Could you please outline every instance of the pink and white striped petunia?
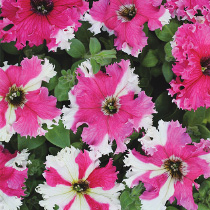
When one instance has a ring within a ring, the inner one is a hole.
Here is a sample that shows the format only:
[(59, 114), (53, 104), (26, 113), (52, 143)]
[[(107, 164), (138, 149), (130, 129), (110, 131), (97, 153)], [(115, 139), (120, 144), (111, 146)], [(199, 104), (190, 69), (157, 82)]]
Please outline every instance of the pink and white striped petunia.
[[(79, 69), (77, 69), (77, 74), (78, 84), (72, 88), (72, 89), (69, 93), (69, 98), (71, 102), (70, 108), (63, 108), (63, 123), (67, 129), (72, 129), (75, 133), (78, 127), (84, 123), (88, 125), (88, 127), (83, 128), (82, 137), (83, 141), (90, 145), (91, 148), (100, 151), (100, 153), (105, 154), (112, 152), (111, 143), (115, 138), (117, 145), (116, 153), (122, 152), (126, 150), (125, 142), (127, 137), (131, 135), (134, 129), (138, 131), (142, 127), (147, 128), (151, 126), (152, 122), (152, 113), (155, 113), (154, 104), (151, 100), (138, 86), (139, 81), (137, 75), (132, 72), (135, 70), (130, 68), (130, 61), (123, 60), (119, 63), (115, 63), (106, 67), (106, 73), (100, 71), (94, 75), (89, 61), (87, 61), (81, 65)], [(135, 95), (139, 97), (134, 98)]]
[(138, 58), (138, 55), (147, 44), (147, 38), (143, 30), (143, 24), (148, 22), (148, 28), (153, 31), (161, 27), (169, 22), (170, 16), (169, 11), (164, 8), (160, 0), (152, 0), (148, 1), (142, 0), (99, 0), (98, 2), (94, 2), (92, 7), (89, 13), (85, 15), (85, 20), (89, 21), (92, 26), (90, 30), (96, 34), (100, 32), (101, 26), (103, 30), (106, 30), (110, 33), (114, 33), (117, 37), (114, 44), (117, 48), (117, 50), (121, 50)]
[(42, 66), (41, 61), (38, 57), (33, 57), (30, 59), (26, 58), (21, 62), (21, 66), (12, 66), (7, 65), (1, 68), (0, 69), (0, 141), (4, 141), (8, 142), (13, 134), (16, 132), (23, 136), (28, 136), (35, 137), (38, 135), (44, 135), (46, 131), (41, 127), (43, 123), (47, 124), (48, 128), (57, 121), (61, 112), (60, 110), (56, 108), (56, 98), (52, 96), (48, 96), (48, 89), (41, 86), (42, 81), (49, 82), (50, 78), (56, 75), (53, 65), (52, 66), (46, 58)]
[[(0, 38), (4, 39), (0, 42), (5, 42), (16, 41), (16, 45), (17, 49), (21, 49), (26, 46), (26, 43), (28, 40), (30, 48), (34, 45), (38, 46), (42, 44), (45, 39), (49, 50), (53, 50), (56, 51), (58, 46), (62, 49), (70, 49), (70, 43), (67, 41), (74, 38), (74, 32), (78, 30), (81, 25), (78, 21), (84, 13), (89, 8), (88, 3), (82, 0), (65, 0), (65, 2), (61, 0), (2, 0), (2, 12), (1, 17), (5, 18), (0, 21)], [(11, 30), (4, 31), (3, 28), (11, 24)]]
[(48, 154), (46, 164), (46, 171), (44, 172), (44, 176), (47, 182), (39, 185), (36, 190), (39, 193), (43, 195), (44, 200), (40, 201), (39, 204), (47, 210), (52, 210), (55, 205), (59, 205), (59, 210), (93, 210), (97, 209), (104, 210), (120, 210), (120, 203), (118, 198), (120, 194), (120, 191), (124, 189), (124, 185), (115, 183), (117, 178), (116, 168), (112, 164), (112, 160), (110, 160), (106, 166), (101, 168), (99, 166), (99, 161), (94, 154), (85, 150), (83, 152), (73, 147), (70, 148), (66, 147), (59, 152), (56, 157)]
[(178, 28), (178, 31), (175, 33), (174, 40), (172, 43), (172, 54), (176, 59), (177, 63), (172, 67), (173, 72), (177, 75), (176, 79), (171, 81), (171, 89), (169, 89), (169, 94), (173, 96), (174, 94), (176, 97), (175, 102), (179, 108), (190, 110), (192, 109), (195, 110), (200, 107), (204, 107), (209, 108), (210, 106), (210, 94), (209, 96), (210, 88), (210, 42), (208, 34), (210, 33), (210, 27), (208, 27), (204, 24), (185, 24)]
[(204, 23), (210, 25), (210, 4), (209, 0), (167, 0), (164, 6), (169, 10), (173, 18), (176, 16), (177, 16), (179, 20), (187, 20), (194, 23)]
[[(186, 131), (186, 129), (181, 127), (178, 121), (164, 122), (160, 120), (158, 130), (154, 128), (150, 128), (144, 137), (140, 140), (143, 145), (143, 149), (151, 156), (145, 156), (138, 153), (135, 149), (130, 152), (125, 160), (126, 166), (131, 166), (130, 170), (126, 173), (128, 178), (125, 182), (130, 187), (137, 185), (141, 180), (144, 184), (146, 190), (140, 197), (143, 210), (150, 210), (154, 208), (158, 210), (162, 210), (165, 209), (165, 204), (168, 199), (172, 203), (176, 197), (178, 205), (181, 205), (187, 209), (192, 210), (197, 210), (198, 206), (194, 202), (192, 192), (192, 186), (194, 185), (198, 190), (199, 186), (194, 180), (203, 174), (206, 179), (210, 176), (210, 150), (206, 150), (205, 146), (194, 145)], [(203, 142), (202, 145), (206, 145)]]
[(26, 178), (27, 178), (27, 170), (26, 166), (28, 162), (29, 164), (28, 157), (29, 155), (25, 149), (21, 152), (17, 152), (17, 151), (13, 154), (11, 154), (6, 148), (5, 150), (1, 144), (0, 146), (0, 199), (0, 209), (11, 210), (15, 210), (19, 209), (22, 203), (21, 200), (21, 196), (25, 196), (24, 192), (23, 187), (25, 187), (24, 183)]

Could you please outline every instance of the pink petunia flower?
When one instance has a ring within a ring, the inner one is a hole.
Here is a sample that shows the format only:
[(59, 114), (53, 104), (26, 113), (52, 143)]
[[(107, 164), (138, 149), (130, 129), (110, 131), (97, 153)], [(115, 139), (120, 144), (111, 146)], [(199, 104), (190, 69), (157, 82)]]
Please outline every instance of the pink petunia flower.
[(116, 168), (112, 165), (112, 161), (111, 159), (105, 167), (99, 168), (99, 161), (94, 154), (84, 150), (84, 153), (81, 151), (73, 147), (69, 148), (66, 147), (59, 152), (56, 157), (48, 154), (46, 164), (46, 171), (44, 172), (44, 176), (47, 182), (39, 185), (36, 190), (39, 193), (43, 195), (44, 200), (40, 201), (39, 204), (47, 210), (52, 210), (55, 204), (58, 205), (60, 210), (77, 210), (75, 209), (93, 210), (97, 209), (104, 210), (120, 210), (120, 203), (118, 198), (120, 194), (120, 191), (124, 189), (124, 185), (115, 183), (117, 178)]
[(194, 185), (198, 190), (199, 185), (193, 181), (203, 174), (206, 179), (210, 176), (210, 151), (206, 151), (205, 147), (200, 147), (196, 145), (193, 145), (191, 140), (185, 129), (177, 121), (165, 122), (161, 120), (157, 131), (155, 128), (150, 128), (145, 136), (140, 140), (143, 146), (143, 148), (149, 156), (145, 156), (138, 153), (135, 149), (130, 152), (125, 160), (126, 166), (131, 166), (130, 170), (127, 173), (127, 177), (126, 184), (130, 187), (137, 185), (141, 180), (144, 184), (146, 190), (140, 197), (143, 210), (149, 210), (154, 208), (158, 210), (162, 210), (165, 209), (165, 204), (168, 199), (172, 203), (177, 198), (177, 204), (183, 206), (189, 210), (197, 210), (198, 206), (194, 202), (192, 192), (192, 186)]
[(172, 55), (176, 58), (177, 62), (172, 68), (173, 72), (177, 75), (176, 80), (172, 80), (170, 84), (172, 89), (169, 89), (169, 94), (177, 97), (173, 100), (179, 108), (190, 110), (192, 109), (195, 110), (199, 107), (203, 106), (210, 107), (210, 94), (209, 96), (210, 88), (210, 43), (208, 34), (210, 33), (210, 28), (203, 24), (185, 24), (181, 26), (175, 34), (173, 43), (172, 44)]
[(1, 144), (0, 147), (0, 178), (0, 209), (11, 210), (18, 210), (22, 203), (21, 200), (21, 196), (25, 196), (23, 187), (25, 187), (24, 183), (26, 178), (27, 178), (27, 170), (26, 166), (28, 162), (29, 164), (28, 157), (29, 155), (26, 150), (24, 150), (20, 153), (16, 151), (13, 155), (6, 148), (5, 150)]
[(111, 32), (115, 34), (117, 37), (115, 40), (114, 44), (117, 48), (117, 50), (121, 50), (138, 58), (138, 54), (142, 51), (143, 47), (147, 45), (147, 38), (143, 30), (143, 24), (148, 22), (148, 28), (153, 31), (161, 27), (169, 22), (170, 16), (169, 11), (165, 9), (162, 5), (160, 5), (162, 1), (158, 0), (151, 0), (147, 1), (141, 0), (99, 0), (98, 2), (94, 2), (89, 14), (85, 14), (85, 20), (89, 21), (93, 26), (89, 29), (96, 34), (100, 32), (101, 26), (103, 30), (108, 30), (109, 34)]
[(164, 6), (169, 10), (173, 18), (176, 16), (177, 16), (179, 20), (186, 20), (190, 21), (194, 23), (198, 22), (199, 23), (205, 23), (209, 25), (210, 23), (210, 4), (209, 0), (167, 0)]
[[(74, 31), (77, 31), (81, 25), (78, 21), (84, 13), (84, 12), (88, 10), (88, 3), (82, 0), (66, 0), (64, 5), (64, 0), (2, 0), (2, 12), (1, 16), (5, 18), (0, 21), (0, 38), (3, 38), (2, 42), (16, 41), (16, 45), (17, 49), (21, 49), (26, 46), (27, 40), (30, 47), (34, 45), (39, 46), (45, 39), (49, 50), (54, 50), (55, 52), (58, 46), (62, 49), (70, 49), (70, 44), (67, 40), (74, 38)], [(12, 27), (10, 30), (4, 31), (3, 28), (9, 25), (11, 23)]]
[[(77, 71), (78, 84), (72, 88), (72, 89), (69, 93), (69, 98), (71, 102), (70, 108), (63, 108), (63, 123), (67, 129), (72, 129), (74, 133), (79, 126), (85, 123), (88, 127), (83, 128), (82, 138), (84, 142), (90, 145), (90, 147), (100, 151), (100, 153), (105, 154), (112, 152), (111, 145), (108, 141), (116, 140), (117, 146), (116, 153), (122, 152), (126, 150), (125, 142), (127, 137), (132, 134), (134, 128), (137, 132), (141, 127), (148, 128), (152, 123), (152, 113), (155, 113), (154, 104), (151, 100), (138, 86), (139, 81), (137, 75), (133, 73), (134, 69), (130, 69), (130, 61), (123, 60), (119, 63), (115, 63), (106, 67), (106, 74), (101, 71), (94, 75), (91, 67), (90, 62), (83, 63)], [(138, 93), (138, 97), (134, 98), (135, 94), (137, 96)]]
[(16, 132), (23, 136), (27, 136), (27, 135), (35, 137), (38, 135), (44, 135), (46, 131), (41, 127), (43, 123), (47, 123), (48, 129), (53, 124), (55, 124), (61, 112), (60, 110), (56, 108), (56, 98), (52, 96), (48, 96), (48, 89), (41, 86), (42, 81), (49, 82), (49, 79), (53, 77), (56, 73), (52, 64), (51, 65), (47, 59), (45, 59), (45, 63), (41, 66), (41, 60), (37, 57), (33, 57), (30, 59), (26, 58), (21, 62), (21, 66), (7, 66), (7, 65), (0, 69), (0, 141), (9, 141), (12, 135)]

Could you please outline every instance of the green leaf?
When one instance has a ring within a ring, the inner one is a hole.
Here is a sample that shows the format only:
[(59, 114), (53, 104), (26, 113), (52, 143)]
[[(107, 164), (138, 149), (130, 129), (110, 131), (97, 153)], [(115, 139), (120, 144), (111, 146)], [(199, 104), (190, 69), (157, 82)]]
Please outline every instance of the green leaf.
[(97, 63), (103, 66), (106, 65), (110, 64), (112, 60), (112, 58), (116, 58), (116, 52), (113, 48), (112, 50), (104, 50), (98, 53), (91, 57), (97, 62)]
[(165, 62), (164, 61), (162, 68), (162, 72), (164, 77), (167, 83), (168, 82), (169, 83), (173, 78), (173, 74), (172, 67), (171, 63)]
[(70, 146), (70, 131), (64, 128), (64, 126), (61, 120), (60, 119), (59, 124), (60, 125), (56, 126), (54, 124), (53, 129), (48, 130), (48, 131), (45, 135), (45, 136), (49, 142), (50, 141), (53, 144), (57, 146), (62, 148)]
[(168, 42), (172, 40), (172, 38), (180, 25), (181, 25), (180, 21), (173, 19), (172, 19), (169, 24), (163, 26), (162, 29), (163, 30), (157, 29), (156, 28), (155, 32), (158, 38), (163, 41)]
[(168, 206), (166, 210), (178, 210), (178, 209), (172, 206)]
[(120, 201), (122, 209), (123, 210), (124, 208), (125, 210), (127, 206), (128, 207), (132, 202), (133, 204), (133, 201), (131, 197), (130, 198), (130, 193), (128, 191), (124, 191), (121, 195), (120, 197)]
[(207, 127), (206, 127), (203, 125), (197, 125), (198, 128), (200, 132), (201, 136), (201, 138), (208, 139), (206, 138), (210, 138), (210, 132)]
[(68, 100), (68, 94), (69, 90), (68, 89), (64, 89), (59, 85), (60, 86), (57, 85), (54, 90), (54, 96), (56, 97), (58, 101), (64, 101)]
[(17, 50), (17, 49), (14, 45), (17, 43), (13, 41), (12, 41), (8, 43), (1, 43), (1, 47), (6, 53), (14, 55), (17, 55), (21, 53), (21, 50)]
[(45, 141), (46, 140), (44, 136), (38, 136), (35, 138), (31, 137), (33, 138), (27, 137), (28, 138), (24, 137), (21, 137), (19, 134), (18, 136), (18, 150), (20, 151), (24, 149), (27, 149), (28, 147), (28, 150), (31, 150), (36, 148), (43, 144)]
[(198, 108), (195, 112), (194, 110), (188, 111), (184, 114), (183, 119), (183, 124), (185, 127), (197, 125), (198, 124), (202, 124), (204, 117), (205, 119), (205, 115), (206, 109), (203, 107)]
[(91, 36), (90, 41), (89, 47), (91, 55), (93, 55), (101, 51), (101, 45), (97, 38), (92, 38)]
[(92, 57), (90, 60), (93, 70), (94, 75), (95, 74), (99, 72), (100, 68), (100, 64), (98, 64)]
[(56, 74), (54, 77), (49, 80), (49, 83), (45, 82), (42, 83), (42, 86), (47, 87), (49, 91), (53, 90), (58, 83), (58, 77)]
[(74, 58), (83, 58), (86, 52), (85, 47), (81, 41), (77, 39), (73, 39), (69, 42), (71, 42), (71, 45), (69, 50), (66, 50), (68, 54)]
[(72, 86), (73, 87), (75, 83), (75, 72), (72, 70), (66, 70), (68, 71), (63, 70), (61, 71), (62, 75), (58, 80), (59, 80), (59, 81), (56, 87), (55, 86), (54, 94), (56, 97), (58, 101), (63, 101), (68, 100), (68, 93)]
[(150, 49), (143, 59), (141, 64), (145, 67), (152, 67), (156, 66), (157, 62), (158, 64), (158, 59), (155, 53), (155, 51)]
[(198, 210), (209, 210), (210, 208), (207, 208), (209, 207), (201, 203), (199, 203), (198, 206)]
[(167, 42), (164, 47), (165, 55), (165, 60), (169, 62), (172, 61), (176, 60), (175, 59), (172, 54), (172, 48), (170, 42)]

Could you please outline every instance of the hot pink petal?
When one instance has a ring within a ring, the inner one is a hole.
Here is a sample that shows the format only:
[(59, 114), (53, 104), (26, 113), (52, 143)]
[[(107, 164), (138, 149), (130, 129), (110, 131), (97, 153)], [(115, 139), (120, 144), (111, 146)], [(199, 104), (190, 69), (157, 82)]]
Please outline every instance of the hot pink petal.
[(44, 176), (48, 185), (52, 187), (54, 187), (59, 184), (70, 186), (71, 186), (71, 183), (70, 183), (63, 179), (57, 171), (57, 170), (52, 167), (48, 168), (47, 169), (44, 173)]
[(77, 157), (76, 157), (75, 161), (79, 166), (79, 179), (82, 179), (85, 175), (85, 173), (87, 169), (93, 161), (91, 160), (87, 151), (85, 149), (83, 154), (81, 151)]
[(110, 159), (109, 162), (105, 167), (101, 168), (96, 168), (89, 176), (87, 180), (88, 180), (90, 184), (89, 183), (90, 188), (102, 187), (104, 191), (105, 190), (108, 190), (114, 187), (115, 186), (115, 182), (117, 178), (117, 176), (116, 167), (112, 165), (113, 163), (112, 159), (111, 161)]
[(17, 108), (16, 113), (17, 120), (16, 121), (13, 125), (14, 130), (22, 136), (26, 136), (28, 135), (32, 137), (36, 137), (38, 134), (38, 130), (40, 127), (39, 123), (38, 122), (36, 113), (32, 111), (29, 107), (25, 106), (23, 107), (25, 108)]
[(57, 101), (55, 97), (53, 96), (48, 96), (48, 89), (44, 87), (41, 87), (41, 88), (35, 91), (30, 91), (26, 96), (27, 101), (25, 105), (26, 106), (35, 113), (41, 118), (43, 119), (47, 119), (51, 120), (60, 115), (61, 113), (61, 111), (60, 110), (56, 108), (56, 103)]
[(3, 101), (0, 101), (0, 128), (4, 127), (6, 125), (6, 121), (5, 114), (8, 108), (8, 106), (7, 101), (6, 103), (3, 99)]
[(100, 210), (109, 210), (109, 204), (100, 203), (96, 201), (88, 195), (84, 195), (85, 198), (88, 204), (89, 204), (90, 210), (97, 210), (95, 209)]
[(0, 84), (0, 97), (3, 96), (5, 97), (8, 92), (9, 92), (9, 88), (11, 85), (11, 83), (5, 71), (3, 71), (0, 67), (0, 79), (1, 77)]

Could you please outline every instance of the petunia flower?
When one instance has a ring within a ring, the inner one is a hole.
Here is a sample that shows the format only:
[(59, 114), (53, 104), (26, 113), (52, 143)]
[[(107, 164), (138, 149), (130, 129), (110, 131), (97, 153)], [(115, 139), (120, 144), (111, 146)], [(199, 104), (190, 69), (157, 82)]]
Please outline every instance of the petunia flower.
[[(64, 5), (64, 0), (2, 0), (2, 13), (1, 15), (4, 19), (0, 21), (0, 38), (3, 38), (2, 42), (16, 41), (16, 45), (17, 49), (21, 49), (26, 46), (27, 40), (30, 47), (34, 45), (38, 46), (44, 43), (43, 42), (45, 39), (49, 50), (54, 50), (55, 52), (58, 46), (62, 49), (70, 49), (70, 43), (67, 41), (74, 38), (74, 32), (78, 30), (81, 25), (78, 21), (84, 13), (88, 8), (88, 3), (82, 0), (66, 0)], [(11, 26), (9, 30), (2, 30), (7, 26)]]
[(164, 6), (169, 10), (173, 18), (174, 18), (176, 15), (179, 20), (187, 20), (194, 23), (204, 23), (209, 25), (210, 23), (210, 4), (209, 0), (192, 0), (194, 1), (188, 0), (167, 0)]
[(210, 94), (209, 96), (210, 88), (210, 43), (208, 35), (210, 32), (210, 28), (203, 24), (185, 24), (181, 26), (175, 34), (173, 43), (172, 44), (172, 54), (176, 59), (177, 63), (173, 66), (172, 71), (177, 75), (176, 79), (171, 81), (171, 89), (169, 89), (169, 94), (177, 98), (173, 100), (179, 108), (190, 110), (192, 109), (195, 110), (199, 107), (203, 106), (210, 107)]
[(168, 199), (171, 203), (177, 198), (177, 204), (189, 210), (197, 210), (198, 206), (194, 203), (192, 191), (193, 184), (198, 190), (199, 186), (194, 180), (203, 174), (206, 179), (210, 176), (210, 150), (208, 151), (202, 146), (194, 145), (186, 131), (177, 121), (165, 122), (161, 120), (159, 123), (158, 130), (154, 128), (150, 128), (143, 138), (140, 140), (145, 151), (149, 156), (139, 154), (135, 149), (130, 152), (125, 160), (126, 166), (132, 166), (126, 175), (129, 178), (124, 182), (130, 187), (137, 185), (139, 181), (143, 181), (146, 190), (140, 197), (143, 210), (150, 210), (154, 208), (158, 210), (166, 209), (165, 204)]
[(59, 210), (91, 210), (95, 209), (106, 210), (120, 210), (120, 204), (118, 197), (119, 197), (120, 191), (124, 189), (124, 185), (115, 183), (117, 176), (116, 168), (112, 164), (112, 160), (110, 160), (106, 166), (101, 168), (99, 166), (99, 161), (94, 154), (84, 150), (84, 153), (81, 151), (73, 147), (69, 148), (66, 147), (59, 152), (57, 156), (47, 155), (46, 168), (44, 175), (46, 183), (38, 185), (36, 191), (42, 195), (44, 199), (38, 203), (47, 210), (52, 210), (55, 205), (59, 206)]
[(135, 129), (135, 130), (139, 131), (141, 127), (147, 128), (151, 126), (152, 122), (152, 113), (155, 113), (154, 104), (151, 100), (138, 86), (139, 81), (137, 75), (133, 73), (134, 69), (130, 69), (130, 61), (123, 60), (119, 63), (115, 63), (106, 67), (106, 74), (101, 71), (94, 75), (91, 67), (90, 62), (83, 63), (77, 71), (78, 84), (72, 88), (72, 89), (69, 93), (69, 98), (71, 102), (70, 108), (63, 108), (64, 115), (62, 119), (65, 127), (76, 132), (78, 127), (84, 123), (89, 126), (83, 128), (82, 137), (83, 141), (90, 145), (91, 148), (100, 151), (100, 153), (105, 154), (112, 152), (111, 144), (115, 138), (117, 145), (116, 153), (122, 152), (126, 150), (125, 142)]
[(161, 27), (169, 22), (170, 16), (169, 11), (164, 8), (161, 4), (161, 1), (153, 0), (148, 1), (140, 0), (99, 0), (98, 2), (94, 2), (89, 14), (86, 14), (84, 19), (90, 22), (93, 26), (89, 29), (96, 34), (100, 32), (101, 26), (103, 30), (108, 30), (109, 34), (111, 32), (115, 34), (117, 38), (115, 40), (114, 44), (117, 48), (117, 50), (121, 50), (136, 57), (137, 57), (141, 50), (142, 51), (143, 47), (147, 45), (147, 38), (143, 30), (143, 24), (148, 22), (148, 28), (153, 31)]
[(28, 158), (29, 155), (25, 149), (21, 152), (17, 152), (17, 151), (13, 154), (11, 154), (6, 148), (5, 150), (1, 144), (0, 146), (0, 199), (0, 209), (11, 210), (15, 210), (19, 209), (22, 203), (21, 200), (21, 196), (25, 195), (23, 187), (25, 187), (24, 183), (26, 178), (27, 178), (27, 171), (26, 164), (29, 163)]
[(42, 128), (42, 124), (46, 123), (49, 129), (52, 124), (54, 124), (57, 122), (61, 111), (56, 108), (56, 98), (52, 96), (48, 96), (48, 89), (41, 86), (42, 81), (48, 82), (56, 73), (52, 64), (51, 65), (46, 58), (43, 65), (41, 64), (41, 60), (37, 57), (33, 57), (30, 59), (26, 58), (21, 62), (21, 66), (12, 66), (7, 65), (1, 68), (0, 69), (0, 141), (9, 141), (12, 135), (16, 132), (23, 136), (28, 136), (35, 137), (38, 135), (44, 135), (46, 131)]

